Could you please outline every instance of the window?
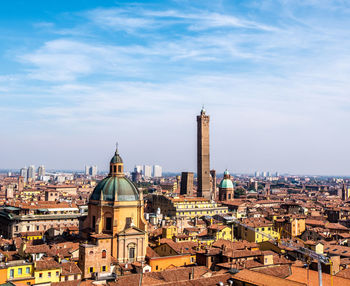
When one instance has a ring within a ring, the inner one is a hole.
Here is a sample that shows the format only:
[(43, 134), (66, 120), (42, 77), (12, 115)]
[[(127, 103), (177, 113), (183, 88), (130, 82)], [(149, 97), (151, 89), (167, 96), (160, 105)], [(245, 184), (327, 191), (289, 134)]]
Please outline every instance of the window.
[(43, 277), (43, 273), (39, 273), (39, 278), (42, 278)]
[(158, 270), (158, 264), (156, 267), (156, 270)]
[(18, 268), (18, 275), (22, 275), (22, 268)]
[(59, 271), (56, 271), (56, 277), (60, 276), (59, 275)]
[(31, 230), (30, 229), (30, 226), (27, 226), (27, 231)]
[(26, 274), (30, 274), (30, 267), (26, 267)]
[(36, 226), (36, 230), (38, 231), (39, 230), (39, 226)]
[(93, 271), (93, 267), (90, 267), (89, 270), (90, 273), (94, 272)]
[(92, 230), (95, 231), (96, 217), (94, 216), (92, 216)]
[(10, 272), (10, 278), (13, 278), (14, 276), (14, 269), (11, 269)]
[(51, 277), (51, 272), (48, 272), (48, 277)]
[(118, 167), (118, 172), (122, 172), (122, 166), (120, 164)]
[(103, 250), (102, 253), (102, 258), (106, 258), (106, 252), (107, 254), (106, 250)]
[(263, 227), (262, 230), (263, 231), (266, 229)]
[(106, 220), (106, 230), (112, 230), (112, 218), (111, 217), (107, 217)]
[(132, 261), (135, 257), (135, 248), (134, 247), (130, 247), (129, 250), (129, 257)]
[(105, 272), (106, 270), (106, 266), (102, 266), (102, 272)]

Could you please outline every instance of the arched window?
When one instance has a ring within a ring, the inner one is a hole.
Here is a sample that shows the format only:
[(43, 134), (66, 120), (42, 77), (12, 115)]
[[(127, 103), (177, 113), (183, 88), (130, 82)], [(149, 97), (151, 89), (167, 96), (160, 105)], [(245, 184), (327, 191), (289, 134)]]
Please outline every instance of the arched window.
[(120, 165), (118, 165), (118, 172), (121, 173), (122, 171), (122, 166)]
[(128, 250), (128, 259), (131, 263), (132, 262), (135, 260), (136, 254), (136, 245), (133, 243), (131, 243), (127, 246)]
[(107, 254), (106, 256), (107, 253), (106, 250), (103, 250), (102, 253), (102, 258), (106, 258)]

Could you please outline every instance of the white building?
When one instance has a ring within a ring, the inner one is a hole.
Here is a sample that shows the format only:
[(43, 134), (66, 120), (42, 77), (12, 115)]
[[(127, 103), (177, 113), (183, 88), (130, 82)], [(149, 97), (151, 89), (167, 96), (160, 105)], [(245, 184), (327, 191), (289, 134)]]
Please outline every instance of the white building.
[(28, 172), (27, 174), (27, 168), (25, 167), (23, 168), (21, 168), (20, 171), (20, 176), (24, 178), (24, 182), (28, 181), (27, 180), (27, 176)]
[(28, 168), (27, 176), (29, 180), (30, 177), (31, 179), (35, 179), (35, 167), (34, 165), (30, 165)]
[(153, 177), (162, 177), (162, 167), (158, 165), (154, 165), (153, 168)]
[(43, 176), (44, 178), (45, 174), (45, 168), (42, 164), (41, 166), (39, 166), (37, 171), (39, 179), (41, 180)]
[(89, 174), (89, 172), (90, 166), (86, 165), (85, 166), (85, 175), (88, 176)]
[(143, 174), (145, 178), (150, 178), (152, 175), (152, 167), (148, 165), (144, 165), (143, 168)]
[(136, 165), (134, 169), (134, 171), (138, 172), (136, 173), (141, 173), (143, 171), (143, 167), (140, 165)]
[(91, 166), (89, 169), (89, 175), (93, 177), (95, 177), (97, 174), (97, 166), (95, 165), (96, 166)]

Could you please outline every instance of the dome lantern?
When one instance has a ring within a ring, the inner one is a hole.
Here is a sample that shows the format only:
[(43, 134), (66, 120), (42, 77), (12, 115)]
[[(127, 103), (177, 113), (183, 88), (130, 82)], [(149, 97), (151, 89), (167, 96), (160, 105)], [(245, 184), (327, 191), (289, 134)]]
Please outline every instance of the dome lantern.
[(124, 167), (123, 165), (123, 161), (118, 152), (118, 142), (117, 144), (115, 153), (110, 162), (110, 171), (109, 175), (112, 176), (124, 176), (124, 172), (123, 171)]

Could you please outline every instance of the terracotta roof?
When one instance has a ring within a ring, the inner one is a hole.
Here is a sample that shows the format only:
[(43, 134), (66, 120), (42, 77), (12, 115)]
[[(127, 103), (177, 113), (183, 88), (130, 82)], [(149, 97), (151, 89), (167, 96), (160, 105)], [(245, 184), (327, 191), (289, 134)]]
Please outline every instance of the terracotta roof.
[(345, 268), (347, 269), (344, 269), (337, 273), (336, 276), (339, 277), (347, 279), (350, 279), (350, 268)]
[(61, 263), (62, 271), (61, 275), (67, 275), (82, 274), (82, 272), (78, 266), (73, 262), (71, 262)]
[[(211, 282), (211, 284), (181, 284), (189, 282), (189, 275), (193, 270), (194, 276), (193, 282), (203, 277), (203, 275), (209, 271), (206, 267), (202, 266), (198, 266), (196, 267), (179, 268), (171, 269), (159, 272), (152, 272), (144, 273), (142, 280), (142, 285), (200, 285), (215, 285), (216, 283)], [(109, 282), (108, 285), (113, 286), (138, 285), (140, 280), (140, 274), (132, 274), (118, 277), (116, 282)], [(171, 282), (176, 283), (172, 284)], [(229, 275), (227, 279), (230, 277)]]
[[(318, 271), (308, 270), (304, 268), (296, 267), (292, 266), (292, 275), (286, 278), (286, 279), (294, 281), (301, 282), (306, 284), (308, 280), (307, 281), (308, 273), (306, 272), (309, 272), (309, 286), (318, 286)], [(350, 285), (349, 280), (337, 276), (333, 276), (333, 285), (340, 285), (344, 286), (346, 285)], [(331, 275), (324, 273), (322, 273), (323, 285), (331, 285)]]
[(70, 281), (54, 282), (51, 283), (51, 286), (77, 286), (81, 285), (79, 286), (88, 285), (94, 285), (92, 284), (87, 284), (91, 282), (86, 282), (86, 285), (85, 283), (81, 283), (81, 280), (72, 280)]
[(289, 265), (278, 265), (274, 266), (264, 267), (252, 269), (251, 270), (269, 275), (275, 276), (280, 278), (284, 278), (288, 277), (291, 273), (291, 270)]
[(305, 283), (295, 282), (296, 281), (291, 281), (274, 276), (269, 275), (262, 273), (245, 269), (233, 275), (233, 278), (242, 281), (258, 286), (269, 286), (273, 285), (284, 286), (302, 286), (306, 285)]
[(160, 257), (151, 247), (147, 246), (146, 251), (146, 257), (150, 258), (155, 257)]
[(220, 239), (219, 239), (212, 244), (213, 247), (216, 247), (221, 248), (226, 247), (226, 249), (235, 249), (233, 250), (245, 249), (258, 248), (258, 244), (257, 244), (253, 242), (249, 242), (244, 240), (240, 241), (232, 242), (228, 240)]
[(60, 264), (59, 264), (54, 260), (40, 260), (35, 262), (35, 269), (40, 271), (41, 270), (57, 269), (60, 268)]
[(25, 253), (33, 254), (42, 253), (46, 253), (50, 251), (50, 247), (46, 244), (42, 244), (40, 245), (35, 245), (27, 246), (25, 249)]

